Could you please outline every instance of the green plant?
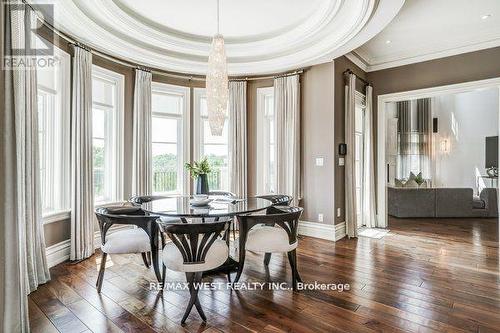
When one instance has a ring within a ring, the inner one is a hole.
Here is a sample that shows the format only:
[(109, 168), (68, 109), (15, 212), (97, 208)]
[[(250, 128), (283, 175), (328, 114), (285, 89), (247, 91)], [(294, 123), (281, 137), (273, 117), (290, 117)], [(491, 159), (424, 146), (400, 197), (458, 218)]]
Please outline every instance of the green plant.
[(419, 186), (423, 184), (425, 180), (424, 179), (421, 172), (415, 177), (415, 181)]
[(192, 178), (194, 178), (195, 179), (199, 177), (197, 176), (210, 174), (212, 171), (211, 166), (207, 158), (206, 157), (201, 160), (197, 162), (195, 160), (192, 164), (188, 163), (185, 164), (185, 168), (190, 172)]

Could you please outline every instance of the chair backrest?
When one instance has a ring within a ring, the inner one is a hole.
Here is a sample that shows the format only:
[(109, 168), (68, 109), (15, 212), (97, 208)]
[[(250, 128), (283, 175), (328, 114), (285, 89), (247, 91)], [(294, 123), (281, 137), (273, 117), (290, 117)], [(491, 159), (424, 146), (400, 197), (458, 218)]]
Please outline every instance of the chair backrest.
[(138, 207), (134, 206), (115, 206), (111, 207), (106, 207), (96, 208), (95, 213), (98, 221), (101, 237), (102, 244), (105, 244), (105, 240), (107, 232), (112, 225), (134, 225), (144, 230), (148, 235), (152, 235), (151, 224), (155, 222), (159, 218), (155, 216), (146, 215), (144, 211)]
[(211, 196), (219, 196), (232, 197), (236, 197), (236, 194), (233, 193), (228, 191), (210, 191), (208, 194)]
[(277, 225), (285, 230), (289, 239), (289, 244), (294, 244), (297, 240), (298, 227), (299, 219), (304, 209), (299, 207), (279, 206), (273, 206), (267, 210), (265, 215), (248, 215), (238, 216), (239, 221), (244, 224), (249, 224), (246, 222), (251, 222), (252, 225), (259, 224), (264, 224), (273, 226)]
[(148, 202), (155, 200), (167, 198), (168, 197), (162, 196), (131, 196), (128, 201), (132, 203), (140, 205), (140, 204)]
[(205, 262), (205, 258), (208, 251), (217, 238), (224, 232), (225, 232), (229, 225), (229, 221), (225, 221), (221, 222), (199, 223), (189, 223), (167, 224), (163, 229), (182, 254), (184, 264), (200, 264)]
[(257, 196), (257, 198), (260, 198), (268, 200), (272, 202), (273, 206), (289, 206), (291, 202), (293, 199), (291, 196), (278, 194), (273, 194), (275, 195), (265, 195)]

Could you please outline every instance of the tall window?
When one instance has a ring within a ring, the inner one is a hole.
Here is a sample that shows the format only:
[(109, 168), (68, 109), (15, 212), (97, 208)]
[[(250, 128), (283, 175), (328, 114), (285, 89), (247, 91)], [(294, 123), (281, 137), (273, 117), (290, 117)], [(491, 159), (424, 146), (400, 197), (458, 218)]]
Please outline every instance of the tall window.
[(94, 200), (95, 204), (101, 204), (118, 201), (122, 199), (122, 172), (123, 168), (122, 149), (123, 107), (124, 79), (123, 75), (110, 71), (94, 65), (92, 71), (92, 124), (93, 158)]
[(195, 154), (194, 158), (198, 160), (206, 156), (212, 167), (213, 171), (208, 178), (210, 190), (229, 191), (229, 172), (228, 168), (229, 162), (229, 147), (228, 142), (229, 118), (226, 114), (226, 119), (222, 134), (222, 136), (212, 136), (208, 120), (206, 93), (204, 88), (199, 88), (194, 90), (195, 98), (195, 129), (194, 134), (195, 144), (194, 148)]
[(188, 176), (184, 169), (184, 163), (189, 160), (189, 88), (158, 83), (153, 83), (152, 88), (152, 157), (153, 194), (186, 194), (188, 186)]
[(257, 186), (257, 194), (265, 194), (276, 193), (277, 172), (276, 169), (276, 121), (274, 109), (274, 87), (262, 88), (257, 89), (257, 176), (258, 181)]
[(364, 119), (365, 99), (364, 95), (357, 92), (356, 91), (355, 102), (355, 169), (356, 185), (355, 183), (356, 201), (356, 210), (358, 227), (363, 226), (362, 211), (363, 197), (362, 193), (363, 189), (363, 173), (364, 159), (363, 161), (364, 151)]
[(59, 217), (63, 218), (67, 216), (70, 208), (69, 195), (70, 187), (69, 183), (70, 171), (70, 142), (70, 96), (69, 92), (70, 82), (70, 55), (54, 46), (54, 54), (57, 60), (54, 66), (37, 67), (38, 82), (37, 90), (38, 106), (39, 159), (42, 213), (45, 221), (55, 220)]

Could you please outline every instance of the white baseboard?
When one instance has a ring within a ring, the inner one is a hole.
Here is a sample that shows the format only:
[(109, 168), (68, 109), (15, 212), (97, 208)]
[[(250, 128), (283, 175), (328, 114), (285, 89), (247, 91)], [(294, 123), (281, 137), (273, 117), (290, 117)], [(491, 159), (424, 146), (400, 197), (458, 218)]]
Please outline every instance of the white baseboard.
[(346, 224), (345, 222), (341, 222), (341, 223), (335, 225), (335, 241), (337, 241), (345, 237), (346, 237)]
[(335, 230), (334, 225), (318, 223), (314, 222), (303, 221), (299, 221), (299, 226), (298, 231), (299, 235), (302, 235), (317, 238), (334, 241), (335, 239)]
[[(70, 259), (70, 241), (69, 239), (53, 245), (46, 248), (47, 263), (49, 268), (61, 263)], [(101, 239), (100, 232), (96, 230), (94, 237), (94, 243), (95, 249), (100, 248), (101, 244)], [(108, 231), (108, 234), (124, 229), (131, 228), (131, 226), (125, 225), (113, 227)]]
[(70, 240), (65, 240), (65, 241), (55, 244), (46, 248), (47, 263), (50, 268), (69, 259), (70, 255)]

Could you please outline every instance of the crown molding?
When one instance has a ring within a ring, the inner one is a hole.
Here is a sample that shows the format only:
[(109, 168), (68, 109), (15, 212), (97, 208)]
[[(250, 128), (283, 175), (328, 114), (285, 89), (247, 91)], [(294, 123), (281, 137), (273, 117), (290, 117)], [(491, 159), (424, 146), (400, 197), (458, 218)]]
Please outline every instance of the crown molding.
[(494, 39), (477, 43), (471, 42), (470, 44), (433, 52), (424, 53), (419, 55), (415, 55), (412, 53), (401, 54), (396, 57), (368, 57), (365, 50), (358, 49), (347, 54), (346, 57), (365, 71), (370, 72), (403, 66), (428, 61), (453, 56), (483, 50), (500, 46), (500, 38), (496, 38)]
[(356, 51), (353, 51), (345, 55), (347, 58), (361, 69), (366, 72), (369, 71), (369, 67), (365, 61), (359, 55), (354, 52)]

